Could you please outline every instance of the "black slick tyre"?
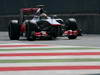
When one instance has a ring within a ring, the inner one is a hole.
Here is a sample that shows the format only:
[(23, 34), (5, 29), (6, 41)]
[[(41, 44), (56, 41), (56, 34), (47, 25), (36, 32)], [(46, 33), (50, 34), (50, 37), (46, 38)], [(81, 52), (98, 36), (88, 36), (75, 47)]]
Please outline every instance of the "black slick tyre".
[(68, 38), (71, 39), (76, 39), (78, 37), (75, 35), (69, 35)]
[(8, 32), (10, 40), (19, 40), (20, 35), (20, 31), (19, 26), (17, 23), (9, 23)]

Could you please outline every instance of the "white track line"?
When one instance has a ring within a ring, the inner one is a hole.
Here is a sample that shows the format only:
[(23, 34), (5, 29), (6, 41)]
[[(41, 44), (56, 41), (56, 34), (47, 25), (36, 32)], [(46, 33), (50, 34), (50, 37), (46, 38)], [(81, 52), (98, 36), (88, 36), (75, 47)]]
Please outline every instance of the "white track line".
[(100, 58), (100, 55), (93, 55), (95, 56), (89, 55), (85, 55), (87, 56), (20, 56), (8, 57), (6, 56), (0, 57), (0, 60), (24, 60), (24, 59), (28, 60), (33, 59), (84, 59), (89, 58), (87, 59), (91, 59), (95, 58), (93, 59)]
[(31, 62), (33, 63), (0, 63), (0, 67), (21, 67), (19, 66), (23, 67), (27, 67), (38, 66), (100, 66), (100, 62), (50, 62), (46, 63), (48, 62), (44, 63), (43, 62), (39, 63), (41, 62), (37, 63), (39, 62), (35, 63)]
[(16, 51), (12, 50), (8, 50), (10, 51), (0, 51), (0, 54), (2, 54), (6, 53), (4, 54), (8, 53), (6, 54), (17, 53), (60, 53), (69, 52), (73, 53), (82, 52), (100, 52), (100, 50), (14, 50)]
[(31, 71), (16, 71), (18, 72), (14, 71), (8, 71), (0, 72), (0, 75), (100, 75), (100, 70), (45, 70), (39, 71), (41, 70), (36, 71), (35, 69), (35, 71), (33, 70)]
[(99, 47), (88, 47), (76, 46), (45, 46), (41, 47), (43, 46), (36, 47), (38, 46), (34, 47), (36, 46), (30, 47), (31, 46), (27, 47), (29, 46), (25, 47), (0, 47), (0, 49), (25, 49), (29, 48), (27, 49), (32, 48), (38, 48), (36, 49), (41, 48), (41, 49), (44, 48), (98, 48), (99, 50)]
[(82, 47), (70, 46), (47, 46), (43, 47), (45, 46), (41, 47), (34, 47), (36, 46), (32, 47), (30, 47), (26, 46), (28, 47), (0, 47), (0, 49), (25, 49), (34, 48), (38, 48), (36, 49), (41, 48), (41, 49), (44, 48), (96, 48), (100, 49), (99, 47)]

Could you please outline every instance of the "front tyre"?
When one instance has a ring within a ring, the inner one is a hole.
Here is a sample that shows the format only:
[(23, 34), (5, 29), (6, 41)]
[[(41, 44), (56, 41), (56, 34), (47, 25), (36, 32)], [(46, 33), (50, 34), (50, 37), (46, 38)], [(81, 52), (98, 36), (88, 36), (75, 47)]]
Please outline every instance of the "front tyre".
[(8, 32), (10, 40), (19, 40), (20, 35), (20, 31), (18, 23), (14, 23), (10, 22), (8, 28)]
[(68, 38), (71, 39), (76, 39), (77, 37), (77, 35), (68, 35)]

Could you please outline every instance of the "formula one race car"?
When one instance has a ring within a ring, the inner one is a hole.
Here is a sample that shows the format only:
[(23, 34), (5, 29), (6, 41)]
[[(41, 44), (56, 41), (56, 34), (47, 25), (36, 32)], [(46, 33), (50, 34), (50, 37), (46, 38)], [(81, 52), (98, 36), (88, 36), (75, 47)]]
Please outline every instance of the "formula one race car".
[[(77, 32), (76, 30), (72, 31), (74, 30), (69, 30), (65, 27), (67, 27), (66, 24), (65, 25), (62, 19), (57, 19), (56, 17), (56, 19), (53, 17), (47, 16), (47, 14), (45, 14), (43, 8), (39, 7), (40, 8), (22, 8), (20, 11), (20, 19), (18, 20), (11, 20), (9, 24), (8, 30), (9, 34), (9, 38), (12, 40), (17, 40), (21, 37), (19, 36), (23, 36), (26, 37), (27, 40), (34, 40), (38, 38), (41, 39), (43, 38), (48, 39), (56, 39), (56, 37), (61, 36), (68, 36), (69, 39), (75, 39), (77, 36)], [(30, 16), (33, 18), (28, 18), (28, 19), (25, 17), (30, 17)]]

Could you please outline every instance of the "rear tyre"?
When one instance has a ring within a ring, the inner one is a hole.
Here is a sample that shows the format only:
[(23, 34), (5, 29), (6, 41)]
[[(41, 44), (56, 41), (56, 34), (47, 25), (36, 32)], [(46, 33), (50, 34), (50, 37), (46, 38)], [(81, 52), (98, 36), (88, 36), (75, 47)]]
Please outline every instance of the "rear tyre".
[(18, 23), (9, 23), (8, 30), (8, 32), (10, 40), (19, 40), (20, 35), (20, 31)]

